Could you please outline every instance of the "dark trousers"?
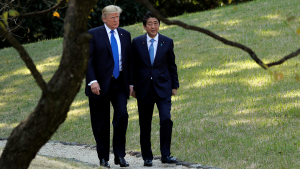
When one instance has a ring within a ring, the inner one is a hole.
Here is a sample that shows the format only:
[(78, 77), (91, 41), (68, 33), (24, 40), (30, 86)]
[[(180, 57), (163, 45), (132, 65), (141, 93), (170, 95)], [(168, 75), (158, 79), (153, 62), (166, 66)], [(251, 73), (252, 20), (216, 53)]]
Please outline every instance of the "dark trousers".
[(125, 157), (126, 132), (128, 123), (127, 102), (127, 98), (126, 95), (130, 94), (125, 92), (125, 88), (123, 76), (119, 75), (118, 79), (112, 78), (108, 91), (104, 97), (100, 99), (90, 98), (89, 99), (90, 112), (92, 128), (95, 139), (97, 144), (97, 148), (98, 158), (101, 159), (103, 158), (108, 161), (109, 160), (110, 144), (110, 101), (114, 109), (113, 122), (112, 121), (113, 127), (113, 146), (114, 156)]
[(153, 156), (151, 146), (151, 127), (153, 112), (155, 102), (159, 111), (160, 125), (160, 150), (162, 156), (170, 156), (171, 139), (173, 122), (171, 120), (171, 113), (170, 115), (171, 107), (171, 96), (166, 98), (160, 98), (156, 92), (154, 88), (152, 82), (145, 98), (141, 99), (137, 99), (139, 116), (140, 134), (140, 142), (143, 160), (153, 160)]

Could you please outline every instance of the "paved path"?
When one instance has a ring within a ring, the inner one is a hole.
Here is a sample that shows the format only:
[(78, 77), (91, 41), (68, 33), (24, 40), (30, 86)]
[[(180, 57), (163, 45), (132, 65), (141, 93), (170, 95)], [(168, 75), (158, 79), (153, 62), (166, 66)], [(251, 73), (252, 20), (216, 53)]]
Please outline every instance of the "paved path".
[[(69, 158), (97, 166), (99, 166), (99, 162), (95, 148), (90, 146), (84, 145), (69, 145), (63, 144), (59, 142), (48, 142), (47, 144), (42, 147), (38, 153), (38, 155), (49, 156), (54, 157), (65, 158)], [(206, 166), (202, 166), (199, 164), (190, 165), (187, 167), (182, 165), (170, 164), (162, 164), (160, 160), (156, 159), (157, 160), (153, 160), (153, 167), (150, 168), (163, 169), (168, 169), (173, 168), (177, 169), (200, 168), (206, 168)], [(148, 168), (150, 167), (144, 167), (143, 165), (143, 161), (141, 157), (131, 156), (130, 154), (126, 154), (125, 158), (131, 166), (127, 168), (137, 169), (144, 168), (150, 169)], [(114, 165), (114, 158), (113, 154), (111, 154), (109, 163), (113, 169), (120, 169), (122, 168), (118, 165)], [(5, 140), (0, 140), (0, 148), (4, 148), (5, 145), (7, 141)]]

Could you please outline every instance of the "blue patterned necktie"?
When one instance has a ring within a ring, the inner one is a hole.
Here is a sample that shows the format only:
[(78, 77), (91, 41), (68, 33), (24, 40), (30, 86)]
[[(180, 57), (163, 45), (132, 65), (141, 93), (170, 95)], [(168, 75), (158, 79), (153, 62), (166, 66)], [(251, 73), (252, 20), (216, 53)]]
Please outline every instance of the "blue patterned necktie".
[(117, 42), (114, 36), (114, 30), (111, 30), (111, 46), (114, 60), (114, 64), (113, 75), (115, 78), (116, 79), (118, 78), (119, 74), (119, 55)]
[(153, 65), (154, 59), (154, 51), (153, 42), (156, 40), (152, 39), (151, 40), (151, 44), (149, 48), (149, 52), (151, 63), (151, 65)]

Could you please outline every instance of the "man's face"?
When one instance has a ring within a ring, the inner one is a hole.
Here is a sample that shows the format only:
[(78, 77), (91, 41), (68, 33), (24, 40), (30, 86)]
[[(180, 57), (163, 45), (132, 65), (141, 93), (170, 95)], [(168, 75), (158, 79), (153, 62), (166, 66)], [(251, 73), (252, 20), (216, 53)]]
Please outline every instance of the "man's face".
[(108, 26), (107, 27), (111, 29), (112, 30), (116, 30), (114, 29), (118, 28), (119, 24), (119, 13), (113, 13), (106, 15), (105, 19), (104, 17), (102, 18), (104, 23)]
[(144, 28), (147, 32), (149, 36), (149, 37), (154, 38), (155, 38), (155, 37), (159, 31), (159, 26), (160, 26), (159, 22), (156, 18), (152, 18), (152, 17), (148, 19), (146, 23), (146, 27), (145, 25)]

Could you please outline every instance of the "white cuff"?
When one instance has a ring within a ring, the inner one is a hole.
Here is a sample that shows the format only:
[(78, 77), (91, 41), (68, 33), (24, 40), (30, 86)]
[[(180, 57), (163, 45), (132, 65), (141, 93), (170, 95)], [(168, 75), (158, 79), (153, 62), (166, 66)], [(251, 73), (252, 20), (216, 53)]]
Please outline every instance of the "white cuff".
[(88, 85), (89, 86), (91, 86), (92, 83), (97, 82), (97, 80), (95, 80), (91, 81)]

